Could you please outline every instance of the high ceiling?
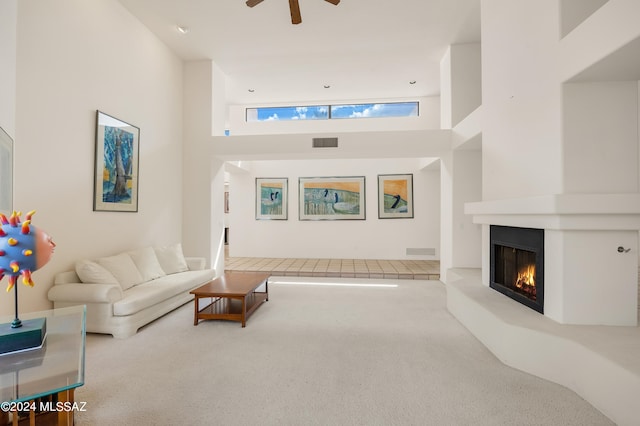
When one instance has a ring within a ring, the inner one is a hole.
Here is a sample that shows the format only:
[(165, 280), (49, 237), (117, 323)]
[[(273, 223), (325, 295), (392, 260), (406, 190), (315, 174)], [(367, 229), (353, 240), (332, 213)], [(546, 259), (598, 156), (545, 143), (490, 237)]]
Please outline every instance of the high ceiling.
[[(297, 103), (328, 100), (343, 101), (418, 97), (436, 95), (440, 92), (439, 72), (441, 59), (449, 44), (480, 42), (480, 0), (343, 0), (336, 6), (322, 0), (299, 0), (302, 24), (292, 25), (288, 0), (266, 0), (250, 9), (243, 0), (118, 0), (184, 61), (211, 60), (227, 75), (227, 103), (242, 104)], [(181, 35), (176, 26), (188, 27), (189, 32)]]

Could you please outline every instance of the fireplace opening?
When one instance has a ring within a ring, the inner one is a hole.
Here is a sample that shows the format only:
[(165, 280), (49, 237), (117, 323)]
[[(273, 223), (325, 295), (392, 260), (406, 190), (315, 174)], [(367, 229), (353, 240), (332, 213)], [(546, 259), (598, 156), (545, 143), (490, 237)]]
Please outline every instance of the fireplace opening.
[(523, 304), (540, 313), (544, 313), (544, 230), (540, 229), (509, 227), (501, 226), (491, 226), (490, 231), (491, 248), (490, 252), (491, 260), (490, 287)]

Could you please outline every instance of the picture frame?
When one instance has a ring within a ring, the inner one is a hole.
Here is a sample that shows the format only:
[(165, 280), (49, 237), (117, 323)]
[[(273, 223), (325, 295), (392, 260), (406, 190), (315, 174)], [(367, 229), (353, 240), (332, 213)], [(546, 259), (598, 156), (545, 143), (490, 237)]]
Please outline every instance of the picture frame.
[(10, 215), (13, 211), (13, 170), (14, 166), (13, 161), (13, 140), (5, 130), (0, 126), (0, 212), (6, 215)]
[(138, 212), (139, 154), (139, 148), (140, 128), (97, 110), (96, 115), (96, 130), (94, 176), (94, 194), (93, 211)]
[(288, 212), (288, 178), (256, 178), (256, 220), (287, 220)]
[(351, 177), (299, 177), (299, 220), (366, 220), (365, 189), (365, 176), (353, 176)]
[(385, 174), (383, 175), (378, 175), (378, 215), (379, 219), (389, 219), (414, 218), (413, 193), (413, 174)]

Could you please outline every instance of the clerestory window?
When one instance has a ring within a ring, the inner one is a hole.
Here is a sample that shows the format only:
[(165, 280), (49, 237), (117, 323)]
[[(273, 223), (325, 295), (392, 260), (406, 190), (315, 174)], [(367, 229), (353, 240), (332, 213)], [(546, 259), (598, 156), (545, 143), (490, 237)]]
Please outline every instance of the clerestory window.
[(267, 121), (310, 120), (345, 119), (351, 119), (385, 117), (417, 117), (419, 114), (419, 102), (410, 102), (369, 103), (353, 104), (323, 105), (307, 106), (273, 107), (246, 108), (246, 122)]

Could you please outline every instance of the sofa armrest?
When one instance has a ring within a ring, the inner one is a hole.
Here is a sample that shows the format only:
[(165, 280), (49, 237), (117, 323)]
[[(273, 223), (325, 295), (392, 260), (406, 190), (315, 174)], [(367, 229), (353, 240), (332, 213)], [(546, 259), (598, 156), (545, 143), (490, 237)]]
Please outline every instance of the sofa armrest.
[(49, 301), (64, 302), (95, 303), (113, 303), (123, 298), (123, 292), (121, 287), (117, 284), (101, 284), (79, 283), (55, 284), (48, 292), (48, 297)]
[(206, 259), (203, 257), (185, 257), (185, 260), (188, 266), (189, 270), (204, 270), (206, 265)]

